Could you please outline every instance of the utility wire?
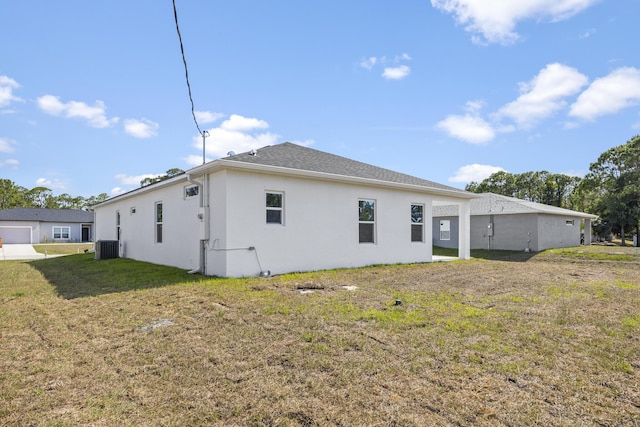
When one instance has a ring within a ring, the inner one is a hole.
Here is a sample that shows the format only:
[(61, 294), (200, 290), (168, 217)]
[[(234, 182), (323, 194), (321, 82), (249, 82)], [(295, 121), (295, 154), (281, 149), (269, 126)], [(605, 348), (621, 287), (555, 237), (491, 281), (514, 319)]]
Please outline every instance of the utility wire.
[(203, 135), (196, 118), (194, 103), (192, 96), (186, 59), (185, 56), (183, 44), (179, 26), (178, 21), (177, 11), (176, 7), (175, 0), (172, 0), (176, 27), (177, 32), (179, 40), (180, 46), (185, 72), (186, 83), (188, 90), (189, 99), (191, 104), (191, 110), (194, 122), (198, 131), (200, 135)]

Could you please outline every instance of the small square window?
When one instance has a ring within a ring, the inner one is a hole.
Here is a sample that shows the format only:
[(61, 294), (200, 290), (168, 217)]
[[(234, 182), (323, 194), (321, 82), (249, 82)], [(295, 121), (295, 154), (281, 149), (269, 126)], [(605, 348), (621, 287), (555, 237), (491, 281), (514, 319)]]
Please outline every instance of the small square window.
[(199, 195), (199, 186), (197, 185), (190, 185), (185, 187), (185, 193), (184, 195), (185, 199), (195, 197)]

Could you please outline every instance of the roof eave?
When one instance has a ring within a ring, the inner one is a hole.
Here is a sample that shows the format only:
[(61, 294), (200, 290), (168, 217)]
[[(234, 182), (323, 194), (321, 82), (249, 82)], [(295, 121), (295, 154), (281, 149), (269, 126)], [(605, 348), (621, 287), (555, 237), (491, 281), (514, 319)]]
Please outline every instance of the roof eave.
[(220, 159), (194, 168), (186, 172), (186, 174), (199, 176), (208, 173), (216, 172), (220, 170), (227, 169), (262, 173), (267, 174), (294, 176), (304, 178), (346, 183), (372, 186), (410, 191), (425, 192), (437, 195), (463, 199), (471, 199), (479, 197), (479, 195), (461, 190), (450, 190), (432, 187), (381, 180), (328, 173), (268, 165), (229, 160)]

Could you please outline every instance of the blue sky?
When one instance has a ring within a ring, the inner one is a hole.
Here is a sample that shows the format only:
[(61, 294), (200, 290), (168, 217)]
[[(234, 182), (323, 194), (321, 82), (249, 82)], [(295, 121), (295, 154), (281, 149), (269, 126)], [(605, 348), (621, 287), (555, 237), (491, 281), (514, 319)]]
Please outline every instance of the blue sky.
[[(516, 173), (544, 170), (582, 176), (602, 152), (640, 133), (640, 31), (637, 23), (640, 7), (638, 0), (497, 0), (311, 1), (273, 0), (195, 1), (175, 0), (199, 126), (211, 134), (206, 140), (207, 160), (287, 141), (461, 188), (472, 180), (478, 181), (499, 170)], [(0, 176), (28, 189), (41, 185), (72, 196), (113, 195), (138, 187), (141, 179), (175, 168), (187, 169), (202, 163), (202, 142), (192, 117), (171, 0), (33, 1), (1, 3), (0, 28)]]

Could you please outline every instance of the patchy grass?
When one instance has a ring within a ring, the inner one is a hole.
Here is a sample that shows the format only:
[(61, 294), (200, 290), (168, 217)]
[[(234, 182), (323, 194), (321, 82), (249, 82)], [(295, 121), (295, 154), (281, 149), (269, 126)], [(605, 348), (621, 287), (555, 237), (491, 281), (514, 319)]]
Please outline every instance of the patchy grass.
[(616, 260), (577, 256), (571, 251), (534, 254), (485, 254), (470, 261), (413, 265), (398, 265), (275, 276), (267, 279), (220, 279), (191, 276), (180, 270), (122, 259), (95, 261), (91, 253), (31, 261), (6, 261), (0, 264), (0, 425), (70, 426), (75, 425), (343, 425), (466, 426), (523, 425), (639, 425), (640, 299), (640, 259)]
[(92, 251), (94, 248), (94, 243), (73, 243), (69, 244), (59, 243), (53, 243), (51, 244), (37, 244), (33, 245), (34, 248), (38, 253), (54, 255), (60, 255), (75, 254), (84, 253), (88, 251)]

